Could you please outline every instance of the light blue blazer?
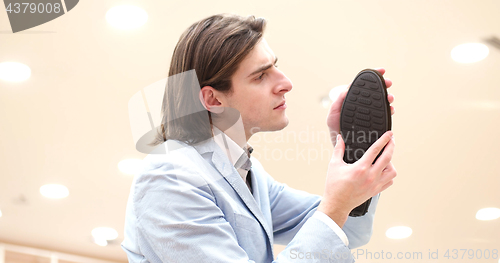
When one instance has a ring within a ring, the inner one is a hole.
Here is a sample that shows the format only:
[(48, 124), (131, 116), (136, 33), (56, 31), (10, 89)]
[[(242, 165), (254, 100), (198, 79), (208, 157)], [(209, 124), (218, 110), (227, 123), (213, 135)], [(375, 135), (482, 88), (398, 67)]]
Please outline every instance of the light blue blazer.
[[(347, 219), (343, 229), (349, 240), (348, 248), (330, 227), (321, 221), (311, 216), (316, 210), (321, 197), (291, 188), (284, 184), (276, 182), (264, 169), (258, 160), (252, 157), (252, 179), (253, 196), (239, 174), (220, 147), (211, 139), (194, 146), (172, 140), (166, 142), (160, 147), (166, 147), (168, 152), (164, 154), (150, 154), (144, 160), (146, 167), (134, 180), (127, 205), (125, 228), (125, 238), (122, 244), (130, 262), (169, 262), (192, 263), (206, 262), (213, 263), (238, 262), (353, 262), (349, 249), (361, 246), (367, 243), (371, 237), (374, 212), (378, 202), (378, 195), (373, 198), (369, 211), (365, 216)], [(273, 250), (273, 243), (287, 245), (285, 249), (275, 257)]]

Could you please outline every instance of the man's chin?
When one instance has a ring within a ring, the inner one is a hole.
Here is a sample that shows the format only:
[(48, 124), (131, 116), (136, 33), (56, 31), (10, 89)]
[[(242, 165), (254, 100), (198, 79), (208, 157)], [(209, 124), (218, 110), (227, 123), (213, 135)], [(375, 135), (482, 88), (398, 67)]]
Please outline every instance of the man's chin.
[(283, 119), (280, 123), (276, 123), (276, 126), (275, 126), (271, 129), (268, 131), (279, 131), (283, 129), (288, 126), (289, 122), (288, 118), (286, 117), (284, 117), (284, 121)]
[(288, 126), (289, 122), (288, 118), (286, 117), (283, 119), (279, 121), (281, 122), (275, 122), (269, 125), (261, 126), (263, 127), (254, 127), (249, 130), (251, 135), (259, 132), (268, 132), (279, 131), (283, 129)]
[(286, 117), (285, 116), (284, 124), (282, 128), (279, 130), (283, 129), (288, 126), (289, 122), (289, 119)]

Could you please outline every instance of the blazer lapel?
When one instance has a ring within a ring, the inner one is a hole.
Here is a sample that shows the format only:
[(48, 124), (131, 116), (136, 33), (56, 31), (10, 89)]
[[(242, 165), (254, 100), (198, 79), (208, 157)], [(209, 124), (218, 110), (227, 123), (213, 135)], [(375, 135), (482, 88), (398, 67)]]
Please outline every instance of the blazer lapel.
[[(256, 218), (264, 229), (272, 245), (272, 234), (261, 210), (254, 197), (250, 192), (246, 184), (242, 179), (240, 175), (232, 165), (227, 157), (213, 139), (209, 139), (208, 142), (196, 145), (194, 146), (200, 154), (208, 152), (213, 152), (212, 157), (212, 163), (243, 201), (247, 207)], [(258, 187), (255, 183), (253, 187)], [(251, 181), (255, 181), (253, 177)]]

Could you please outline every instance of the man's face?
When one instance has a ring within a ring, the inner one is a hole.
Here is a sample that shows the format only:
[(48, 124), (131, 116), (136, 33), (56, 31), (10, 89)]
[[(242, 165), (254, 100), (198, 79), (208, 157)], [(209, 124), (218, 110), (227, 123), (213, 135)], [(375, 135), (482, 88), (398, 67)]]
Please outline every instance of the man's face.
[(239, 111), (241, 115), (247, 139), (254, 133), (261, 131), (273, 131), (280, 130), (287, 126), (288, 120), (285, 112), (286, 104), (280, 107), (285, 101), (285, 94), (292, 89), (292, 82), (275, 66), (277, 59), (265, 40), (266, 39), (262, 39), (240, 64), (238, 69), (232, 77), (232, 94), (224, 98), (224, 106), (233, 108)]

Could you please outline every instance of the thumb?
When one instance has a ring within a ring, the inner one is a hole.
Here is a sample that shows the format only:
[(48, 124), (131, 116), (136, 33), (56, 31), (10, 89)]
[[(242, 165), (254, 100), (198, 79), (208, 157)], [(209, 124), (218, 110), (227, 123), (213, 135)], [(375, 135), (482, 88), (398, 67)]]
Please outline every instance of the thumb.
[(333, 155), (333, 159), (339, 160), (343, 160), (345, 149), (345, 145), (341, 134), (338, 134), (337, 137), (337, 141), (335, 146)]

